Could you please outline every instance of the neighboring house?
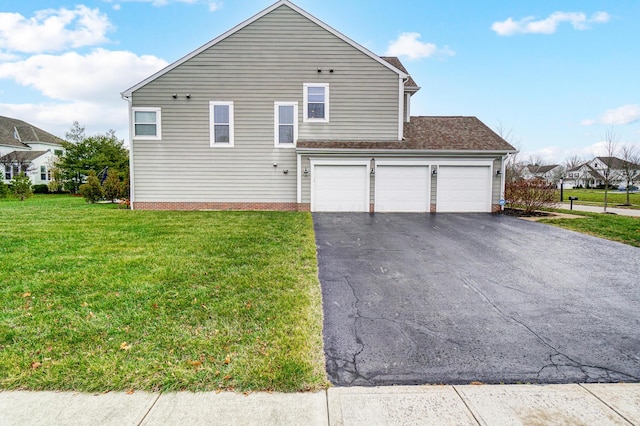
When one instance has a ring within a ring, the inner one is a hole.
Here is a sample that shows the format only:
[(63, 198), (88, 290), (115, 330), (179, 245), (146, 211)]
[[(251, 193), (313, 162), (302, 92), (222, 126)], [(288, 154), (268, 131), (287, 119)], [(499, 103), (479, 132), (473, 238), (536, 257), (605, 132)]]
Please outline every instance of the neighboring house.
[(131, 139), (130, 145), (132, 209), (254, 209), (304, 211), (399, 212), (487, 212), (499, 210), (504, 186), (504, 159), (514, 148), (475, 117), (410, 117), (411, 97), (420, 89), (396, 57), (379, 57), (287, 0), (281, 0), (121, 94), (129, 103)]
[(6, 182), (21, 172), (25, 172), (30, 178), (33, 184), (48, 184), (51, 179), (51, 165), (54, 158), (62, 153), (63, 149), (61, 144), (62, 140), (53, 135), (23, 121), (11, 118), (0, 116), (0, 166), (1, 178)]
[(604, 177), (601, 175), (587, 163), (584, 163), (569, 169), (568, 169), (563, 183), (565, 189), (580, 188), (593, 188), (604, 183)]
[(605, 180), (608, 180), (610, 185), (626, 188), (628, 176), (632, 178), (632, 183), (636, 181), (640, 172), (640, 165), (634, 164), (616, 157), (595, 157), (594, 159), (587, 163), (587, 165), (597, 172), (601, 177), (601, 181), (599, 184), (605, 185)]
[(537, 179), (541, 179), (547, 181), (545, 182), (553, 183), (557, 182), (562, 175), (562, 170), (561, 166), (557, 165), (536, 165), (527, 165), (523, 168), (522, 175), (524, 179), (528, 180)]

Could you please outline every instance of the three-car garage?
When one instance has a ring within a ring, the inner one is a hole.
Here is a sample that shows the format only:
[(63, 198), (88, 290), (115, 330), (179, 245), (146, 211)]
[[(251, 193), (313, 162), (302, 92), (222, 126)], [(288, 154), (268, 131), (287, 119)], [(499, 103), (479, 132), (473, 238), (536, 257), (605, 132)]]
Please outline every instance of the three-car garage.
[(421, 161), (381, 160), (315, 160), (311, 159), (310, 181), (311, 210), (318, 212), (411, 212), (415, 213), (430, 212), (491, 212), (493, 193), (492, 177), (494, 177), (492, 160), (469, 161), (465, 162), (425, 160)]

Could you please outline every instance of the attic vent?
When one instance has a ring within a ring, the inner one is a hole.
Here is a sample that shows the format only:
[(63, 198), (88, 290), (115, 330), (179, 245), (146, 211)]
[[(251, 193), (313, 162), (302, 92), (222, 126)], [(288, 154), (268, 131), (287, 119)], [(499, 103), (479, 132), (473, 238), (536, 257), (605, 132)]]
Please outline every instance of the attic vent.
[(21, 140), (20, 136), (16, 127), (14, 127), (14, 131), (13, 135), (14, 139), (19, 140), (17, 141), (21, 141)]

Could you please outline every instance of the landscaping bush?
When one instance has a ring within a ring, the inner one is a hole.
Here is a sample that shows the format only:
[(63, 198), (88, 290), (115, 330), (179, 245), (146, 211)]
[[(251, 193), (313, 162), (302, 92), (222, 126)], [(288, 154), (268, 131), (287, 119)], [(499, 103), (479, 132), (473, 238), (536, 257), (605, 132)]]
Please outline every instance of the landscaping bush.
[(29, 177), (23, 172), (22, 172), (12, 178), (11, 184), (12, 190), (15, 197), (22, 201), (32, 196), (33, 194), (31, 181)]
[(35, 184), (37, 185), (33, 185), (33, 193), (36, 194), (48, 194), (49, 192), (49, 190), (48, 185), (44, 184)]
[(128, 176), (127, 175), (121, 184), (121, 192), (120, 190), (119, 198), (123, 200), (129, 200), (130, 198), (130, 181)]
[(100, 182), (96, 175), (95, 171), (90, 171), (86, 183), (82, 184), (79, 188), (79, 192), (85, 199), (89, 203), (95, 203), (101, 199), (103, 195), (102, 186), (101, 188)]
[(103, 184), (103, 188), (104, 198), (111, 201), (112, 203), (119, 198), (122, 191), (122, 185), (120, 181), (118, 172), (113, 169), (108, 169), (107, 176)]
[(9, 193), (9, 189), (7, 185), (4, 183), (5, 182), (0, 180), (0, 199), (6, 198), (7, 197)]
[(510, 207), (522, 209), (525, 214), (531, 214), (536, 210), (546, 207), (554, 207), (558, 198), (555, 184), (541, 180), (521, 180), (514, 182), (508, 183), (505, 188), (505, 198), (507, 203)]

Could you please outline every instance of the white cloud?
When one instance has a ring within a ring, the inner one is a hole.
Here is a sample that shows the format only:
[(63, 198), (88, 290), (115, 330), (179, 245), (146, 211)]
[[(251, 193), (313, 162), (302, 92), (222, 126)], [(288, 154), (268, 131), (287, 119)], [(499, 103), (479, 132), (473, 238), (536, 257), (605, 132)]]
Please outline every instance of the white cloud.
[(550, 147), (545, 147), (534, 150), (524, 150), (518, 154), (518, 160), (527, 162), (528, 160), (539, 159), (548, 164), (560, 164), (564, 159), (569, 157), (572, 153), (572, 151), (565, 148), (554, 146), (548, 146)]
[(630, 104), (628, 105), (624, 105), (617, 108), (606, 110), (598, 119), (587, 119), (582, 121), (581, 124), (586, 126), (590, 125), (599, 124), (622, 125), (635, 123), (640, 121), (640, 104)]
[(32, 88), (42, 93), (48, 99), (39, 104), (0, 104), (0, 114), (25, 120), (62, 137), (74, 120), (98, 132), (104, 132), (111, 128), (115, 129), (120, 137), (127, 139), (127, 103), (121, 99), (120, 92), (141, 81), (166, 66), (168, 62), (153, 56), (139, 56), (127, 51), (110, 51), (103, 49), (96, 49), (84, 55), (73, 52), (57, 55), (36, 55), (22, 61), (0, 64), (0, 78), (11, 79), (20, 85)]
[(0, 50), (25, 53), (38, 53), (60, 51), (70, 48), (76, 48), (101, 44), (107, 42), (106, 33), (114, 28), (106, 15), (100, 13), (99, 9), (92, 9), (81, 5), (72, 10), (64, 8), (55, 10), (51, 9), (37, 11), (33, 17), (27, 18), (17, 13), (0, 13)]
[(209, 11), (214, 12), (220, 9), (223, 5), (223, 3), (222, 2), (210, 1), (209, 4)]
[[(210, 12), (214, 12), (221, 8), (223, 4), (221, 1), (203, 0), (115, 0), (118, 2), (114, 5), (114, 9), (117, 8), (116, 10), (120, 10), (120, 3), (132, 2), (147, 3), (151, 3), (153, 6), (158, 7), (166, 6), (173, 3), (194, 4), (207, 4)], [(114, 2), (113, 0), (103, 0), (109, 3)]]
[(91, 102), (48, 103), (38, 104), (0, 104), (0, 115), (21, 119), (59, 137), (64, 138), (65, 133), (71, 128), (73, 121), (77, 121), (87, 129), (87, 135), (103, 133), (111, 129), (115, 130), (118, 138), (128, 140), (128, 116), (126, 102), (121, 99), (118, 104), (106, 104)]
[(454, 56), (455, 52), (446, 47), (440, 50), (434, 43), (422, 42), (418, 40), (421, 36), (421, 34), (416, 32), (409, 32), (407, 33), (403, 33), (394, 41), (390, 43), (386, 52), (385, 55), (390, 56), (394, 56), (405, 57), (412, 60), (430, 57), (436, 55)]
[(0, 64), (0, 78), (12, 79), (18, 84), (38, 90), (45, 96), (51, 99), (67, 101), (95, 101), (117, 95), (122, 91), (166, 66), (168, 62), (153, 56), (139, 56), (127, 51), (111, 51), (99, 48), (85, 55), (74, 52), (70, 52), (60, 55), (35, 55), (18, 62)]
[(536, 21), (534, 16), (525, 17), (517, 22), (510, 17), (504, 21), (500, 22), (494, 22), (490, 28), (501, 36), (510, 36), (516, 34), (551, 34), (555, 33), (559, 25), (564, 22), (570, 23), (574, 29), (581, 30), (589, 28), (589, 24), (598, 23), (607, 23), (610, 19), (610, 15), (606, 12), (595, 12), (589, 19), (584, 12), (554, 12), (548, 17), (544, 19)]

